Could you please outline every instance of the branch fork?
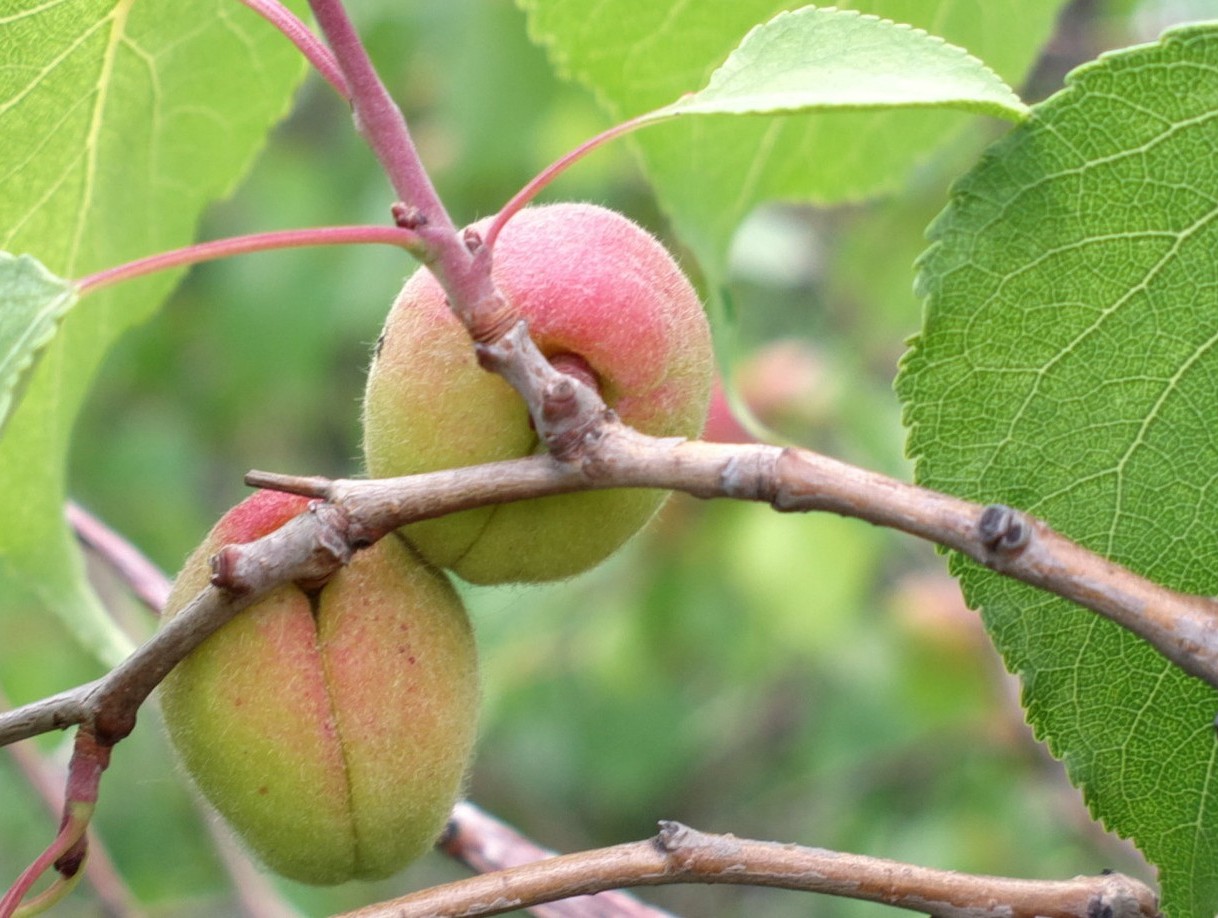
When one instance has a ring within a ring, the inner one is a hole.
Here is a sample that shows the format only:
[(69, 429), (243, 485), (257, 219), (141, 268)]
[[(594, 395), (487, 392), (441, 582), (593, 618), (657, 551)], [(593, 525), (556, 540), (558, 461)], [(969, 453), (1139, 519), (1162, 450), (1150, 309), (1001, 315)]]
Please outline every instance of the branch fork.
[(616, 421), (616, 414), (607, 407), (595, 388), (575, 372), (563, 372), (546, 359), (531, 338), (525, 320), (519, 320), (494, 343), (475, 345), (480, 366), (504, 377), (527, 402), (535, 429), (550, 455), (559, 463), (581, 458), (585, 445), (597, 439), (601, 428)]

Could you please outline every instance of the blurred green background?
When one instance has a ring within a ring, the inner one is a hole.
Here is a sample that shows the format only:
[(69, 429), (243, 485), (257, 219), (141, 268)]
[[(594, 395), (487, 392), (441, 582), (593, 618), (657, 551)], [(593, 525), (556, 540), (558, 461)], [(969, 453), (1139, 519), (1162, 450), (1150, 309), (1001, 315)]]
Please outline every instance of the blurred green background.
[[(1063, 775), (1024, 728), (1014, 687), (929, 546), (831, 516), (781, 516), (764, 507), (677, 498), (647, 532), (599, 570), (567, 583), (537, 588), (466, 589), (483, 659), (485, 705), (469, 797), (545, 845), (569, 851), (648, 837), (659, 819), (677, 819), (701, 829), (821, 846), (969, 871), (1052, 878), (1115, 868), (1151, 878), (1134, 853), (1091, 822)], [(240, 477), (249, 468), (338, 476), (360, 474), (358, 408), (370, 346), (410, 263), (397, 250), (344, 248), (262, 254), (197, 268), (155, 320), (129, 337), (110, 358), (78, 431), (71, 481), (75, 497), (172, 572), (218, 516), (246, 493)], [(918, 328), (920, 308), (909, 289), (924, 227), (943, 204), (950, 177), (965, 170), (997, 127), (979, 123), (917, 173), (899, 198), (829, 211), (787, 206), (766, 207), (745, 223), (733, 252), (731, 297), (739, 319), (738, 378), (743, 397), (778, 435), (872, 469), (909, 478), (892, 379), (906, 337)], [(522, 14), (506, 0), (446, 3), (369, 0), (352, 7), (446, 201), (460, 223), (492, 212), (542, 166), (608, 124), (586, 92), (555, 81), (543, 53), (528, 43)], [(98, 813), (99, 838), (146, 915), (230, 914), (239, 906), (196, 806), (150, 712), (115, 754)], [(386, 221), (391, 195), (329, 88), (313, 77), (241, 191), (208, 215), (202, 238), (298, 226)], [(1034, 100), (1058, 88), (1064, 70), (1104, 49), (1151, 37), (1200, 6), (1091, 1), (1075, 3), (1023, 95)], [(767, 890), (686, 887), (647, 891), (646, 899), (689, 915), (877, 915), (880, 907)], [(666, 229), (626, 143), (599, 152), (552, 185), (545, 198), (593, 200), (620, 209), (662, 235)], [(10, 756), (0, 756), (0, 869), (11, 878), (50, 840), (52, 823)], [(300, 913), (321, 916), (465, 874), (438, 854), (429, 856), (390, 881), (321, 890), (270, 880)], [(97, 674), (84, 655), (68, 646), (50, 623), (45, 634), (25, 633), (31, 680), (68, 686)], [(104, 909), (86, 887), (57, 913), (94, 916)], [(34, 748), (45, 766), (63, 762), (55, 737)], [(22, 702), (23, 673), (5, 673), (12, 700)]]

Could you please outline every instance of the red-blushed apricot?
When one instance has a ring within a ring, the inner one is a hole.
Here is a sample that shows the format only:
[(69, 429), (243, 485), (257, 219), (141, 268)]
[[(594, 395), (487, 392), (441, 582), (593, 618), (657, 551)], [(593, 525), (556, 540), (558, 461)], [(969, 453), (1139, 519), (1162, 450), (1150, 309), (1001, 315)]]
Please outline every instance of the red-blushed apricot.
[[(160, 699), (172, 743), (201, 791), (267, 866), (292, 879), (320, 885), (388, 876), (428, 849), (439, 834), (460, 790), (472, 749), (479, 696), (474, 641), (463, 606), (446, 577), (423, 562), (393, 534), (360, 553), (319, 590), (311, 594), (294, 585), (282, 586), (239, 614), (178, 665), (161, 686)], [(167, 604), (166, 619), (178, 613), (209, 580), (208, 558), (225, 544), (249, 542), (275, 529), (307, 507), (306, 499), (259, 491), (225, 515), (186, 563)]]
[[(526, 208), (507, 222), (494, 247), (493, 275), (499, 290), (527, 321), (534, 340), (547, 357), (576, 354), (592, 369), (604, 400), (628, 424), (651, 436), (698, 436), (706, 416), (713, 366), (709, 329), (697, 294), (663, 246), (647, 232), (616, 212), (590, 204), (559, 204)], [(522, 399), (500, 378), (479, 368), (467, 333), (450, 310), (440, 285), (422, 268), (405, 284), (388, 317), (368, 379), (364, 409), (364, 450), (371, 476), (398, 476), (526, 456), (542, 450)], [(554, 580), (576, 574), (604, 560), (647, 522), (667, 496), (666, 492), (624, 489), (552, 497), (474, 510), (408, 526), (402, 531), (426, 559), (476, 583)]]

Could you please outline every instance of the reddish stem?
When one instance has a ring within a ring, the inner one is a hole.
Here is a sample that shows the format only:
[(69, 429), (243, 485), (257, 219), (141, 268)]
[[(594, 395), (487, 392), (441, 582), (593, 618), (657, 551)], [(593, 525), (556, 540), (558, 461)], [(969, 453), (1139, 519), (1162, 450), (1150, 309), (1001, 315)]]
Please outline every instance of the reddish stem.
[(133, 545), (99, 519), (70, 500), (65, 509), (67, 519), (79, 541), (105, 559), (131, 591), (153, 614), (160, 615), (171, 588), (171, 580)]
[(295, 45), (313, 66), (330, 84), (342, 98), (349, 99), (350, 95), (346, 81), (332, 53), (294, 13), (277, 0), (239, 0), (246, 6), (269, 22)]
[(110, 761), (112, 746), (99, 742), (91, 729), (85, 725), (77, 731), (67, 779), (64, 808), (59, 830), (51, 844), (21, 875), (0, 901), (0, 918), (9, 918), (16, 914), (21, 903), (40, 876), (53, 866), (61, 876), (56, 883), (27, 906), (32, 914), (45, 903), (53, 903), (71, 888), (66, 883), (74, 883), (82, 867), (87, 851), (86, 831), (96, 806), (101, 778)]
[[(94, 804), (77, 804), (67, 803), (65, 807), (65, 815), (57, 836), (47, 848), (21, 875), (0, 900), (0, 918), (10, 918), (16, 913), (35, 882), (60, 858), (77, 846), (84, 837), (94, 808)], [(52, 902), (59, 892), (54, 884), (48, 891), (40, 895), (37, 899), (45, 901), (44, 897), (50, 897)], [(56, 885), (72, 879), (76, 872), (57, 879)]]
[(377, 243), (397, 246), (418, 255), (420, 243), (417, 234), (400, 227), (364, 226), (345, 226), (276, 231), (241, 236), (201, 243), (161, 253), (101, 271), (80, 279), (76, 285), (78, 293), (82, 295), (120, 282), (160, 271), (236, 255), (262, 251), (308, 246)]
[(453, 310), (475, 341), (494, 341), (518, 319), (498, 293), (491, 280), (489, 252), (474, 235), (458, 233), (423, 165), (403, 117), (377, 73), (340, 0), (309, 0), (313, 13), (348, 83), (357, 128), (377, 157), (402, 203), (400, 214), (408, 214), (424, 250), (420, 256), (436, 276), (449, 298)]
[(382, 82), (340, 0), (308, 0), (319, 26), (330, 46), (348, 87), (358, 129), (381, 163), (395, 191), (404, 202), (419, 209), (429, 227), (455, 234), (455, 229), (417, 153), (404, 118)]
[(492, 221), (484, 236), (484, 245), (491, 248), (504, 225), (516, 213), (530, 202), (534, 197), (567, 168), (585, 156), (613, 139), (659, 120), (655, 112), (648, 112), (614, 126), (586, 141), (551, 164), (531, 180), (504, 205)]

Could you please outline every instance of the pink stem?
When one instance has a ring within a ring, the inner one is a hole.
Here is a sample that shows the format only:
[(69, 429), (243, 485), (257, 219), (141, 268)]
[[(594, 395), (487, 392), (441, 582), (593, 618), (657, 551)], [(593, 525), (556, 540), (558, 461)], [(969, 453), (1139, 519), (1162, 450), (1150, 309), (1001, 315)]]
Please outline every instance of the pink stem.
[(277, 0), (239, 0), (246, 6), (267, 20), (295, 45), (321, 75), (326, 79), (342, 98), (349, 99), (350, 95), (346, 81), (331, 51), (308, 28), (298, 17)]
[(266, 232), (200, 243), (130, 262), (89, 275), (77, 281), (76, 288), (81, 295), (127, 280), (160, 271), (240, 254), (304, 246), (377, 243), (398, 246), (414, 253), (419, 249), (419, 237), (411, 231), (394, 227), (370, 226), (340, 226), (332, 227)]
[(425, 221), (421, 229), (430, 236), (429, 230), (447, 236), (455, 235), (455, 229), (418, 155), (401, 112), (382, 82), (340, 0), (309, 0), (314, 15), (346, 80), (358, 128), (381, 163), (396, 193), (406, 204), (418, 209)]
[(83, 727), (77, 731), (67, 777), (63, 815), (57, 835), (50, 845), (21, 875), (0, 901), (0, 918), (9, 918), (17, 913), (22, 901), (39, 877), (54, 865), (61, 878), (47, 891), (30, 904), (32, 912), (41, 907), (38, 900), (53, 902), (69, 890), (64, 882), (72, 883), (79, 876), (87, 851), (86, 831), (96, 806), (101, 778), (111, 760), (112, 746), (98, 741), (92, 729)]
[(413, 143), (406, 122), (379, 77), (340, 0), (308, 0), (318, 24), (346, 78), (357, 128), (377, 157), (401, 202), (399, 222), (416, 230), (420, 240), (420, 259), (430, 268), (446, 292), (452, 308), (475, 341), (495, 341), (519, 319), (493, 286), (490, 270), (490, 253), (472, 233), (459, 234), (437, 193)]
[(155, 615), (160, 615), (166, 603), (171, 587), (171, 582), (160, 569), (129, 542), (99, 519), (70, 500), (65, 507), (66, 516), (78, 540), (100, 555), (116, 572), (136, 597)]
[(12, 918), (36, 881), (63, 855), (77, 845), (84, 835), (89, 823), (93, 807), (90, 803), (73, 807), (69, 806), (57, 836), (48, 847), (21, 875), (0, 900), (0, 918)]
[(644, 126), (662, 120), (653, 112), (649, 112), (614, 126), (595, 136), (561, 157), (532, 179), (505, 204), (492, 221), (484, 236), (484, 244), (488, 247), (493, 247), (496, 238), (508, 220), (528, 203), (555, 178), (568, 167), (611, 140)]

